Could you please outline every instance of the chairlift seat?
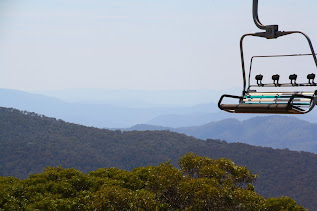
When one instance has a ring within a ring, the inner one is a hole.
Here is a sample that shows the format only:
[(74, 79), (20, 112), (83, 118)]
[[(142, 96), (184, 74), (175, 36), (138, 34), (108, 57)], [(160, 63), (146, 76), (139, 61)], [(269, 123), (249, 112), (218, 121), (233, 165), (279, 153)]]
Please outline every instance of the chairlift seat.
[[(316, 97), (317, 91), (313, 92), (253, 92), (247, 93), (243, 96), (223, 95), (220, 99), (218, 103), (218, 107), (222, 110), (232, 113), (261, 113), (284, 114), (303, 114), (308, 112), (313, 109), (316, 103)], [(222, 100), (226, 97), (239, 99), (239, 104), (222, 104)]]
[(296, 108), (296, 111), (293, 107), (289, 108), (288, 108), (287, 104), (223, 104), (220, 106), (222, 110), (233, 113), (262, 113), (281, 114), (302, 114)]

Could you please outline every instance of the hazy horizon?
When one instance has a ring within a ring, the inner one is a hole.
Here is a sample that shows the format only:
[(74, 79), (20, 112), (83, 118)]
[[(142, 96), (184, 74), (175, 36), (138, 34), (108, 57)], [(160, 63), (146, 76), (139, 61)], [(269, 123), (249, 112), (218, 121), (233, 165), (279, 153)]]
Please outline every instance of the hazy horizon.
[(239, 95), (241, 91), (239, 88), (234, 88), (222, 90), (203, 89), (199, 89), (195, 90), (194, 89), (180, 90), (175, 89), (171, 90), (158, 90), (136, 89), (105, 89), (87, 88), (89, 89), (81, 88), (71, 88), (73, 89), (52, 90), (34, 91), (29, 93), (41, 94), (43, 95), (57, 98), (67, 102), (72, 102), (76, 103), (80, 102), (99, 103), (109, 103), (113, 104), (124, 105), (126, 101), (131, 104), (135, 103), (135, 105), (142, 103), (146, 106), (158, 106), (156, 105), (165, 106), (192, 106), (202, 104), (217, 103), (219, 99), (222, 94), (235, 94)]

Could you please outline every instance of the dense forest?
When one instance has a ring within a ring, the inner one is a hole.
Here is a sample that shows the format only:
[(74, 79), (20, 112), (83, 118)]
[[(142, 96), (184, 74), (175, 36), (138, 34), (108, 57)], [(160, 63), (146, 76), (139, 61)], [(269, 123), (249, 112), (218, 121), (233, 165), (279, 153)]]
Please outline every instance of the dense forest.
[(283, 195), (291, 197), (301, 205), (313, 210), (317, 209), (317, 158), (317, 154), (302, 152), (295, 152), (287, 150), (277, 150), (270, 148), (259, 147), (238, 143), (229, 144), (224, 141), (210, 139), (205, 141), (174, 132), (166, 131), (135, 131), (123, 132), (119, 130), (114, 131), (72, 124), (32, 113), (6, 108), (0, 108), (0, 176), (14, 176), (21, 179), (26, 178), (31, 174), (39, 173), (48, 166), (61, 166), (65, 168), (75, 168), (86, 173), (90, 171), (95, 171), (99, 168), (106, 168), (115, 167), (125, 170), (131, 170), (136, 167), (152, 165), (157, 165), (170, 159), (175, 167), (179, 158), (187, 152), (192, 152), (202, 156), (207, 156), (213, 159), (226, 158), (233, 160), (237, 165), (245, 166), (255, 174), (260, 175), (254, 184), (256, 192), (266, 197), (279, 197)]
[(0, 210), (121, 210), (266, 210), (270, 211), (283, 210), (306, 211), (304, 207), (297, 205), (295, 201), (288, 197), (272, 198), (266, 199), (255, 192), (253, 183), (257, 177), (246, 168), (238, 166), (230, 160), (224, 158), (216, 160), (188, 153), (179, 160), (179, 168), (175, 168), (168, 162), (156, 166), (152, 166), (135, 168), (131, 171), (126, 171), (116, 168), (104, 168), (84, 174), (76, 169), (64, 169), (60, 167), (47, 167), (42, 174), (31, 174), (29, 178), (22, 181), (13, 177), (0, 177)]

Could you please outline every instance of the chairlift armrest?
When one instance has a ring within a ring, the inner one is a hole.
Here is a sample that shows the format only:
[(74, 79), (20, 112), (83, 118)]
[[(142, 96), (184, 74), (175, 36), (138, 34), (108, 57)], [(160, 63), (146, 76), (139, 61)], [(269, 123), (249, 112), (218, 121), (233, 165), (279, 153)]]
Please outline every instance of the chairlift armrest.
[(224, 96), (223, 94), (219, 100), (218, 105), (219, 109), (221, 109), (221, 101), (222, 103), (223, 98), (227, 97), (234, 98), (241, 100), (243, 99), (243, 96), (239, 96), (231, 95), (224, 94)]
[(291, 103), (294, 99), (296, 97), (307, 98), (313, 100), (314, 100), (315, 97), (311, 96), (304, 95), (300, 94), (293, 94), (290, 98), (287, 105), (287, 110), (291, 109)]

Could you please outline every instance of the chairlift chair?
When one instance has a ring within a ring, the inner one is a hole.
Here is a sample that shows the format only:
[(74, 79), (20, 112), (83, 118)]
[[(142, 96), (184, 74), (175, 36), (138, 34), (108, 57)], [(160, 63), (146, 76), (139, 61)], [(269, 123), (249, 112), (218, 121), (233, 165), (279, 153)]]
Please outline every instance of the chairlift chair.
[[(280, 75), (276, 74), (272, 76), (272, 83), (262, 83), (263, 77), (269, 77), (261, 74), (255, 76), (256, 84), (250, 84), (250, 79), (253, 59), (259, 57), (281, 57), (304, 56), (312, 56), (317, 68), (317, 58), (310, 38), (304, 33), (300, 31), (278, 31), (278, 25), (264, 25), (259, 21), (258, 14), (258, 0), (253, 0), (253, 19), (256, 26), (266, 32), (262, 32), (245, 34), (241, 37), (240, 44), (240, 49), (242, 66), (243, 86), (242, 96), (227, 95), (227, 94), (221, 96), (218, 103), (218, 107), (222, 110), (232, 113), (251, 113), (284, 114), (304, 114), (310, 112), (316, 104), (317, 98), (317, 90), (313, 91), (304, 91), (304, 87), (316, 87), (317, 85), (314, 80), (316, 75), (313, 73), (307, 75), (307, 82), (303, 83), (297, 83), (297, 74), (289, 75), (290, 83), (279, 83)], [(247, 87), (247, 81), (244, 58), (243, 45), (243, 39), (249, 36), (269, 39), (273, 39), (292, 34), (300, 34), (304, 36), (308, 42), (311, 52), (310, 54), (275, 55), (261, 56), (252, 56), (250, 64), (250, 70), (248, 76), (248, 85)], [(239, 100), (239, 104), (223, 104), (222, 102), (224, 98), (231, 98)], [(253, 89), (256, 87), (269, 87), (277, 91), (269, 92), (259, 92)], [(298, 91), (281, 91), (280, 87), (296, 87)]]

